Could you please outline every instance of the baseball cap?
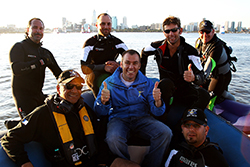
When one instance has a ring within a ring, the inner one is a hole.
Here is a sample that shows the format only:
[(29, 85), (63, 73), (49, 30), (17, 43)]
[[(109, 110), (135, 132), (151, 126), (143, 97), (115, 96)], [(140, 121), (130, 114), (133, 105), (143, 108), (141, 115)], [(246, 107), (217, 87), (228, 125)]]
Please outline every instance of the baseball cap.
[(200, 22), (199, 27), (199, 31), (204, 30), (206, 30), (211, 31), (213, 28), (213, 24), (208, 20), (202, 20), (204, 21)]
[(204, 112), (205, 111), (200, 110), (202, 109), (192, 108), (194, 109), (190, 109), (184, 112), (182, 119), (182, 123), (183, 123), (189, 120), (193, 121), (201, 125), (206, 124), (207, 124), (207, 118)]
[(81, 83), (85, 83), (84, 79), (81, 77), (79, 73), (74, 70), (65, 70), (67, 71), (63, 71), (59, 76), (57, 81), (59, 85), (61, 83), (66, 84), (73, 80), (73, 79), (78, 78), (80, 79)]

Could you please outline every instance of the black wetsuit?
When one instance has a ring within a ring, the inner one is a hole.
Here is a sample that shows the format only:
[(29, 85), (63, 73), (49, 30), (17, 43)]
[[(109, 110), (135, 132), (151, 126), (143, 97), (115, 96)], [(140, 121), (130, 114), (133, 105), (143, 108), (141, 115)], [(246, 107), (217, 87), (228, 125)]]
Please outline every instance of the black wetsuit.
[[(28, 121), (21, 120), (18, 125), (10, 130), (1, 140), (1, 143), (8, 156), (10, 156), (12, 160), (20, 166), (25, 163), (30, 161), (28, 156), (24, 149), (24, 144), (33, 141), (39, 142), (43, 146), (46, 158), (51, 162), (53, 167), (71, 167), (76, 166), (70, 164), (65, 158), (65, 154), (58, 130), (56, 126), (55, 122), (52, 117), (52, 110), (62, 114), (64, 113), (60, 109), (61, 103), (59, 99), (54, 96), (50, 96), (44, 105), (38, 107), (31, 113), (24, 118)], [(111, 155), (107, 145), (104, 141), (104, 137), (101, 133), (103, 127), (98, 120), (94, 112), (80, 99), (75, 105), (66, 108), (71, 108), (65, 115), (66, 120), (73, 138), (74, 144), (74, 149), (76, 150), (80, 148), (86, 155), (78, 151), (79, 158), (83, 163), (77, 167), (94, 167), (98, 164), (105, 164), (109, 165), (113, 161), (115, 157), (108, 155)], [(92, 123), (95, 134), (92, 134), (90, 142), (86, 141), (89, 139), (84, 133), (80, 118), (78, 112), (85, 105), (90, 119)], [(104, 155), (99, 152), (98, 149), (91, 150), (91, 148), (99, 148), (102, 147)], [(93, 144), (89, 147), (88, 143)], [(92, 155), (89, 153), (92, 152)]]
[(197, 148), (196, 148), (187, 144), (186, 142), (181, 143), (180, 148), (179, 150), (172, 150), (168, 159), (165, 165), (165, 167), (191, 167), (189, 166), (198, 167), (206, 167), (204, 166), (213, 167), (229, 167), (229, 166), (223, 155), (221, 150), (218, 148), (217, 144), (213, 143), (210, 143), (208, 139), (201, 146)]
[[(87, 76), (87, 83), (88, 85), (92, 90), (95, 96), (97, 96), (99, 89), (100, 86), (103, 80), (107, 77), (112, 75), (104, 70), (105, 64), (105, 62), (110, 61), (116, 61), (117, 57), (125, 51), (127, 50), (127, 46), (119, 39), (112, 35), (107, 36), (109, 37), (104, 37), (99, 34), (90, 38), (84, 43), (83, 48), (83, 53), (81, 62), (81, 66), (86, 66), (90, 68), (93, 71), (94, 75), (94, 79), (95, 80), (91, 81), (90, 77)], [(86, 74), (85, 70), (83, 73)]]
[(16, 106), (20, 116), (22, 117), (26, 115), (32, 111), (36, 107), (44, 103), (45, 96), (42, 91), (43, 83), (44, 85), (45, 72), (45, 68), (48, 67), (53, 73), (56, 78), (59, 76), (62, 71), (58, 65), (51, 52), (45, 48), (41, 47), (42, 43), (36, 44), (32, 40), (28, 38), (15, 44), (10, 51), (10, 63), (12, 71), (12, 91)]
[[(226, 50), (223, 46), (223, 41), (222, 41), (218, 38), (216, 34), (215, 34), (213, 38), (207, 43), (203, 44), (199, 38), (196, 42), (196, 47), (202, 56), (203, 64), (206, 76), (207, 76), (206, 81), (202, 86), (210, 92), (213, 91), (213, 95), (211, 98), (218, 96), (217, 97), (215, 103), (219, 103), (222, 99), (222, 95), (224, 91), (228, 91), (228, 87), (231, 81), (231, 75), (230, 65), (228, 60), (228, 56), (226, 52)], [(214, 69), (212, 71), (211, 66), (214, 66), (215, 65)], [(215, 62), (213, 65), (211, 64)]]

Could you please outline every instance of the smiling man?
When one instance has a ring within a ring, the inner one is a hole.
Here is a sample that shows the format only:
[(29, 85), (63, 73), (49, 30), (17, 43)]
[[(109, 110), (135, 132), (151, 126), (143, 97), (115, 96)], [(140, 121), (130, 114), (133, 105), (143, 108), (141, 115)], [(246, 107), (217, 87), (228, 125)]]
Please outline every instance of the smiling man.
[(128, 151), (127, 139), (132, 132), (137, 134), (142, 138), (150, 141), (150, 151), (145, 157), (141, 165), (144, 167), (160, 167), (164, 153), (168, 147), (172, 136), (171, 130), (163, 123), (153, 118), (150, 114), (150, 112), (155, 115), (158, 116), (162, 115), (165, 111), (165, 105), (161, 98), (161, 93), (159, 88), (157, 88), (158, 82), (154, 83), (148, 78), (143, 75), (139, 70), (141, 65), (139, 53), (134, 50), (127, 50), (122, 55), (122, 60), (118, 69), (109, 77), (105, 80), (100, 88), (100, 90), (94, 105), (95, 111), (99, 116), (109, 115), (109, 120), (107, 128), (106, 141), (111, 151), (119, 157), (129, 160), (130, 158)]
[(33, 18), (28, 22), (28, 26), (26, 32), (26, 39), (21, 42), (16, 43), (10, 50), (9, 58), (12, 71), (12, 91), (15, 102), (16, 107), (21, 118), (22, 118), (28, 114), (36, 107), (40, 105), (44, 104), (45, 96), (42, 91), (43, 86), (45, 77), (45, 71), (47, 66), (50, 69), (56, 78), (59, 76), (62, 71), (58, 65), (54, 57), (50, 51), (42, 47), (41, 39), (43, 38), (44, 32), (44, 24), (42, 20), (38, 18)]
[(112, 29), (112, 18), (106, 13), (101, 13), (97, 18), (96, 26), (98, 31), (98, 34), (90, 38), (84, 43), (82, 51), (81, 67), (82, 71), (86, 76), (86, 82), (89, 87), (93, 92), (96, 97), (97, 93), (98, 95), (99, 87), (104, 79), (109, 76), (115, 71), (119, 64), (116, 60), (118, 56), (128, 49), (126, 45), (118, 38), (110, 34)]
[(207, 124), (207, 119), (205, 113), (198, 109), (194, 108), (187, 111), (183, 114), (182, 121), (181, 129), (186, 142), (181, 142), (179, 149), (175, 150), (175, 149), (171, 151), (168, 159), (165, 164), (165, 167), (186, 167), (195, 166), (199, 167), (200, 166), (204, 167), (208, 166), (209, 167), (227, 167), (229, 166), (222, 154), (222, 152), (216, 143), (209, 142), (209, 138), (206, 137), (210, 128)]
[[(175, 131), (177, 123), (179, 122), (185, 110), (195, 107), (204, 110), (209, 102), (209, 96), (206, 90), (199, 87), (198, 85), (202, 84), (204, 80), (203, 70), (197, 50), (193, 47), (184, 41), (186, 40), (181, 35), (183, 31), (181, 27), (181, 23), (179, 18), (172, 16), (170, 16), (163, 21), (163, 33), (166, 39), (159, 41), (153, 42), (142, 50), (141, 57), (142, 64), (141, 71), (146, 75), (146, 68), (148, 56), (155, 55), (161, 81), (159, 83), (159, 87), (162, 93), (162, 97), (165, 103), (166, 107), (166, 111), (164, 115), (157, 118), (159, 119), (170, 127), (173, 131), (174, 136), (175, 138)], [(183, 106), (184, 109), (171, 109), (177, 106)], [(178, 134), (182, 135), (180, 134), (180, 127)], [(171, 140), (174, 142), (179, 140)]]

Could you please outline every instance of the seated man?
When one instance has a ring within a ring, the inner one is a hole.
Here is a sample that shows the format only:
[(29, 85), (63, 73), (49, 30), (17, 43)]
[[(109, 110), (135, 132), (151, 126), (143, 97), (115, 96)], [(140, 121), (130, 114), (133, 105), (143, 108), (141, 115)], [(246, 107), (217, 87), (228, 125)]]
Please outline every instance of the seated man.
[(183, 135), (186, 141), (180, 144), (180, 148), (177, 150), (172, 150), (166, 163), (165, 162), (165, 167), (183, 167), (188, 166), (186, 167), (194, 166), (225, 167), (229, 166), (222, 154), (222, 152), (216, 143), (209, 142), (209, 138), (206, 137), (210, 128), (207, 124), (207, 119), (205, 114), (202, 110), (196, 109), (191, 109), (183, 113), (182, 124), (181, 126)]
[(164, 153), (168, 147), (172, 137), (172, 133), (169, 127), (168, 127), (163, 123), (153, 118), (149, 112), (157, 116), (162, 115), (165, 111), (165, 105), (161, 98), (161, 93), (159, 88), (157, 88), (159, 82), (156, 82), (154, 86), (153, 82), (139, 71), (140, 67), (140, 57), (138, 52), (134, 50), (127, 50), (122, 55), (122, 60), (118, 69), (109, 77), (105, 80), (100, 88), (100, 90), (94, 105), (94, 109), (99, 116), (109, 115), (109, 121), (107, 127), (106, 141), (111, 151), (115, 154), (122, 158), (129, 160), (130, 158), (128, 151), (127, 139), (130, 137), (131, 132), (137, 133), (141, 137), (144, 139), (150, 140), (150, 148), (149, 152), (144, 159), (142, 163), (142, 167), (158, 167), (161, 165)]
[[(4, 149), (10, 158), (21, 167), (33, 167), (32, 163), (31, 163), (27, 154), (24, 149), (24, 144), (33, 141), (39, 142), (43, 146), (47, 158), (51, 163), (53, 167), (72, 167), (76, 166), (81, 167), (90, 167), (111, 165), (111, 167), (117, 166), (118, 167), (129, 164), (134, 167), (139, 167), (139, 165), (124, 159), (108, 156), (107, 160), (102, 158), (98, 149), (98, 146), (105, 143), (100, 137), (97, 126), (100, 126), (93, 111), (83, 101), (81, 97), (81, 90), (83, 86), (84, 80), (75, 70), (66, 70), (59, 75), (57, 87), (57, 94), (51, 96), (46, 99), (46, 103), (43, 105), (38, 107), (28, 115), (22, 119), (17, 126), (12, 129), (1, 139), (1, 143)], [(105, 155), (108, 155), (109, 150), (107, 150)]]

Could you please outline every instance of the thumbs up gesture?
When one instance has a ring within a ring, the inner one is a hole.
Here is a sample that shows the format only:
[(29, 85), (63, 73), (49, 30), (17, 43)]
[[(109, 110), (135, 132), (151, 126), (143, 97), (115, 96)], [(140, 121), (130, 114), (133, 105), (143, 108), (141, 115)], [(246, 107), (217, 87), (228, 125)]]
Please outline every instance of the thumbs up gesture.
[(193, 73), (192, 67), (191, 69), (192, 64), (190, 64), (188, 65), (188, 69), (186, 72), (185, 70), (183, 76), (185, 81), (190, 82), (191, 82), (195, 80), (195, 75)]
[(107, 88), (107, 83), (105, 81), (103, 82), (104, 88), (102, 89), (101, 96), (101, 100), (102, 104), (105, 104), (108, 100), (109, 102), (110, 96), (110, 92)]
[(161, 96), (161, 92), (159, 88), (158, 87), (158, 83), (159, 85), (158, 81), (156, 82), (155, 83), (153, 91), (153, 97), (155, 101), (155, 106), (158, 107), (162, 106)]

